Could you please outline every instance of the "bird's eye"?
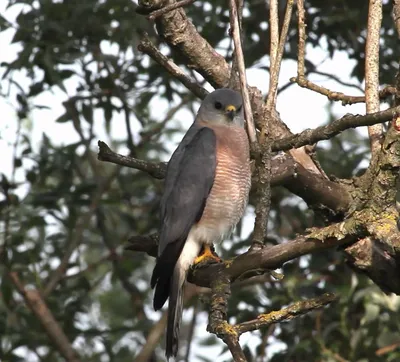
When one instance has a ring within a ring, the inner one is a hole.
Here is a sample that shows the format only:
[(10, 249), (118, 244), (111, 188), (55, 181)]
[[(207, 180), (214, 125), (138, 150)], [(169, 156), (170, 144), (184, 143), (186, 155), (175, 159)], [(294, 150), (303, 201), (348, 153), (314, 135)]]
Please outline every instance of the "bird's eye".
[(219, 102), (215, 102), (214, 107), (215, 105), (215, 108), (219, 110), (222, 109), (222, 104)]

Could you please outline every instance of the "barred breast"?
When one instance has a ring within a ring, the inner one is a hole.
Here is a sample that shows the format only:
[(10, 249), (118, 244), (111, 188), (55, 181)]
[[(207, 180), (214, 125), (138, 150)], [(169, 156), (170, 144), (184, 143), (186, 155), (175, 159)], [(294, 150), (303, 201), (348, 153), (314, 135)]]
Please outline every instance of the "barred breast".
[(216, 135), (217, 141), (217, 162), (215, 180), (206, 202), (202, 217), (194, 228), (194, 235), (206, 243), (216, 243), (221, 241), (230, 234), (243, 215), (248, 201), (248, 196), (251, 184), (251, 175), (249, 157), (249, 145), (247, 136), (245, 131), (241, 126), (227, 125), (214, 125), (209, 127), (213, 129)]

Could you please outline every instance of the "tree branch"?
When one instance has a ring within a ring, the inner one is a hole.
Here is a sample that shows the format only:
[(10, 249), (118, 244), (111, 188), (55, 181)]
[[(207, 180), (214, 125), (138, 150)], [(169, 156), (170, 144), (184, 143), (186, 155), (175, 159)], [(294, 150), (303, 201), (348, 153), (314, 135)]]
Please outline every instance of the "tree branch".
[[(155, 19), (158, 31), (163, 30), (159, 33), (160, 37), (168, 43), (172, 47), (180, 52), (186, 59), (186, 63), (191, 65), (191, 68), (195, 70), (200, 74), (215, 88), (220, 88), (226, 86), (229, 81), (229, 66), (222, 55), (218, 54), (213, 48), (197, 31), (195, 27), (187, 17), (183, 9), (179, 8), (162, 15)], [(146, 7), (152, 11), (162, 8), (164, 1), (156, 0), (149, 0), (145, 2)], [(169, 1), (171, 5), (177, 1)]]
[[(382, 0), (370, 0), (369, 5), (365, 59), (365, 83), (366, 109), (367, 113), (379, 112), (380, 108), (379, 93), (379, 49), (380, 33), (382, 18)], [(368, 131), (370, 139), (372, 158), (371, 162), (375, 159), (378, 152), (380, 151), (383, 131), (381, 123), (368, 127)]]
[(400, 0), (392, 0), (393, 2), (393, 9), (392, 13), (394, 21), (398, 36), (400, 39)]
[[(316, 84), (306, 79), (307, 78), (292, 77), (289, 82), (297, 83), (300, 87), (308, 89), (316, 92), (323, 95), (327, 96), (329, 100), (336, 101), (341, 101), (343, 106), (366, 102), (366, 96), (355, 96), (347, 95), (343, 93), (334, 91), (331, 90)], [(388, 86), (379, 91), (379, 99), (383, 100), (396, 93), (396, 88), (392, 86)]]
[[(322, 229), (315, 229), (309, 234), (300, 236), (289, 242), (253, 251), (250, 251), (219, 264), (214, 264), (195, 269), (189, 275), (188, 281), (199, 286), (209, 287), (219, 271), (223, 270), (230, 281), (241, 280), (241, 275), (247, 278), (251, 276), (263, 274), (268, 270), (272, 270), (280, 267), (288, 261), (299, 257), (303, 255), (313, 253), (354, 242), (357, 238), (366, 235), (361, 233), (356, 236), (350, 233), (354, 231), (355, 225), (354, 221), (346, 221), (339, 224), (334, 224)], [(127, 249), (132, 250), (144, 251), (151, 256), (156, 256), (158, 237), (155, 233), (148, 237), (133, 237), (133, 243), (127, 246)], [(343, 235), (347, 227), (349, 228), (349, 235)]]
[(210, 306), (209, 323), (206, 330), (216, 335), (223, 340), (229, 349), (235, 362), (247, 362), (243, 351), (239, 343), (239, 336), (238, 334), (227, 321), (227, 315), (228, 299), (231, 293), (230, 288), (231, 282), (224, 271), (216, 274), (214, 279), (211, 283), (211, 299)]
[(177, 79), (188, 89), (194, 94), (201, 99), (204, 99), (209, 92), (200, 86), (188, 76), (184, 73), (182, 69), (171, 60), (161, 53), (152, 43), (149, 37), (145, 34), (142, 39), (138, 46), (138, 50), (148, 55), (159, 64), (163, 67), (173, 76)]
[(263, 327), (267, 327), (273, 324), (291, 320), (297, 317), (305, 314), (313, 310), (321, 308), (331, 303), (338, 298), (332, 293), (327, 293), (318, 297), (297, 302), (290, 306), (281, 310), (259, 315), (256, 319), (238, 324), (234, 326), (235, 329), (239, 335), (251, 331), (257, 330)]
[(365, 115), (356, 115), (348, 114), (328, 125), (318, 127), (312, 130), (308, 129), (300, 133), (281, 139), (274, 141), (272, 145), (272, 151), (287, 150), (304, 146), (305, 145), (310, 145), (322, 140), (327, 140), (339, 134), (343, 131), (347, 129), (363, 126), (369, 126), (389, 121), (400, 114), (400, 105), (380, 112), (372, 113)]
[(270, 80), (268, 96), (270, 93), (272, 97), (271, 87), (272, 89), (272, 82), (273, 74), (276, 74), (276, 70), (275, 68), (277, 64), (277, 56), (279, 45), (279, 25), (278, 4), (278, 0), (273, 0), (269, 2), (270, 22), (270, 55), (269, 53), (270, 59)]
[[(297, 79), (305, 79), (305, 58), (306, 36), (306, 30), (305, 17), (304, 0), (297, 0), (298, 20), (298, 31), (299, 35), (298, 48), (298, 62)], [(292, 81), (293, 77), (291, 80)]]
[(51, 341), (55, 344), (62, 355), (68, 362), (81, 362), (67, 337), (57, 321), (37, 290), (26, 290), (23, 284), (19, 278), (16, 272), (10, 272), (9, 277), (17, 289), (24, 299), (26, 304), (37, 318)]
[(248, 134), (252, 147), (254, 148), (257, 141), (256, 132), (250, 101), (247, 85), (245, 65), (243, 53), (241, 44), (240, 27), (239, 25), (237, 8), (236, 4), (236, 0), (230, 0), (230, 14), (231, 22), (233, 26), (232, 32), (235, 46), (235, 52), (236, 58), (238, 65), (239, 75), (241, 90), (244, 103), (244, 108)]
[[(271, 51), (274, 51), (276, 55), (275, 62), (270, 72), (270, 83), (269, 90), (266, 102), (267, 111), (271, 112), (273, 108), (275, 108), (279, 77), (282, 60), (287, 36), (291, 19), (294, 0), (288, 0), (287, 2), (285, 14), (282, 28), (281, 33), (279, 40), (279, 45), (277, 49)], [(278, 10), (274, 10), (271, 16), (275, 16)], [(277, 5), (277, 3), (271, 2), (271, 5)], [(278, 21), (274, 19), (273, 25)]]
[(184, 6), (192, 4), (195, 0), (182, 0), (175, 3), (168, 5), (167, 5), (160, 9), (154, 11), (147, 17), (149, 20), (153, 20), (162, 15), (166, 14), (166, 13)]
[[(389, 127), (380, 152), (377, 156), (377, 162), (371, 165), (368, 172), (363, 175), (356, 183), (364, 196), (353, 208), (363, 208), (369, 215), (369, 220), (364, 223), (368, 231), (369, 237), (363, 239), (356, 244), (345, 249), (350, 264), (354, 267), (368, 275), (383, 291), (400, 294), (400, 258), (400, 234), (398, 226), (399, 213), (396, 207), (400, 166), (400, 129), (395, 128), (396, 118)], [(374, 215), (379, 215), (379, 220), (371, 220)]]
[(98, 160), (113, 163), (119, 165), (128, 167), (143, 171), (147, 173), (151, 176), (157, 179), (163, 179), (165, 176), (167, 164), (162, 162), (156, 163), (146, 161), (138, 159), (129, 156), (125, 156), (116, 153), (111, 150), (107, 144), (101, 141), (98, 141), (99, 152), (98, 153)]

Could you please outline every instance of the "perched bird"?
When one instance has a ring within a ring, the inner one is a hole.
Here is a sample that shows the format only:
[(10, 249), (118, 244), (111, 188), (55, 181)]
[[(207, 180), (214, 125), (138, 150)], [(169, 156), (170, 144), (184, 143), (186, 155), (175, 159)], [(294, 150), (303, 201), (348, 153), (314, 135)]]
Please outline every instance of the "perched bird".
[(244, 127), (244, 119), (241, 94), (229, 89), (219, 89), (209, 94), (202, 103), (194, 122), (173, 154), (168, 164), (163, 195), (161, 201), (161, 224), (157, 260), (151, 279), (151, 286), (155, 289), (153, 305), (155, 310), (159, 310), (169, 298), (166, 344), (166, 357), (177, 356), (178, 342), (183, 303), (183, 287), (189, 267), (193, 264), (217, 258), (210, 249), (210, 245), (221, 241), (231, 233), (243, 214), (248, 201), (248, 196), (251, 184), (251, 175), (249, 157), (249, 143)]

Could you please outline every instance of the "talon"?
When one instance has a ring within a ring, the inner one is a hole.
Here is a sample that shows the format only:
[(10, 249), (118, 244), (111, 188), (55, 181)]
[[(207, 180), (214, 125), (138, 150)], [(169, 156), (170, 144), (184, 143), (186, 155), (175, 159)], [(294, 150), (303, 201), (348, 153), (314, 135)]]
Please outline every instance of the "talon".
[(218, 255), (211, 249), (210, 245), (206, 244), (204, 244), (199, 256), (194, 260), (193, 265), (195, 265), (206, 262), (209, 263), (218, 263), (222, 262), (222, 259), (218, 257)]

